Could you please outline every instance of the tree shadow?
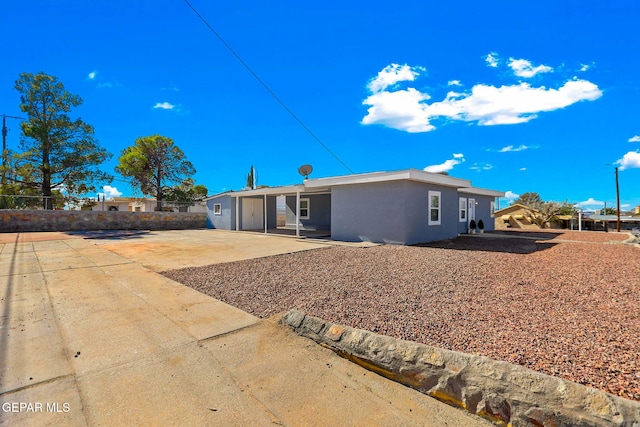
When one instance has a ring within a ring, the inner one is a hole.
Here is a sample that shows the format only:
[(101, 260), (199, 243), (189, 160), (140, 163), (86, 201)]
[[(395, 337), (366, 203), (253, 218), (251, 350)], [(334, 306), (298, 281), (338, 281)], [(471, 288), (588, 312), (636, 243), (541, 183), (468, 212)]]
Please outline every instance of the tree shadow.
[[(482, 236), (461, 236), (456, 238), (441, 241), (417, 244), (413, 246), (458, 250), (478, 251), (497, 252), (519, 254), (529, 254), (549, 249), (557, 244), (553, 242), (540, 242), (536, 239), (546, 239), (543, 237), (530, 236), (526, 238), (484, 235)], [(554, 237), (546, 237), (549, 239)]]
[(13, 251), (11, 256), (11, 260), (8, 273), (6, 277), (6, 287), (4, 297), (1, 301), (3, 301), (2, 314), (0, 318), (0, 393), (2, 390), (2, 384), (7, 384), (8, 368), (7, 360), (9, 351), (9, 342), (10, 332), (13, 328), (12, 321), (16, 322), (12, 317), (11, 311), (14, 298), (13, 292), (14, 278), (14, 274), (16, 263), (16, 257), (18, 249), (19, 234), (16, 234), (15, 242), (13, 246)]
[(69, 235), (82, 237), (85, 239), (95, 239), (118, 240), (124, 240), (141, 238), (145, 235), (154, 234), (147, 230), (87, 230), (85, 231), (71, 231), (64, 233)]
[(554, 239), (560, 237), (564, 234), (564, 231), (534, 231), (512, 230), (493, 230), (486, 235), (491, 236), (509, 236), (515, 238), (529, 238), (541, 240), (549, 240)]

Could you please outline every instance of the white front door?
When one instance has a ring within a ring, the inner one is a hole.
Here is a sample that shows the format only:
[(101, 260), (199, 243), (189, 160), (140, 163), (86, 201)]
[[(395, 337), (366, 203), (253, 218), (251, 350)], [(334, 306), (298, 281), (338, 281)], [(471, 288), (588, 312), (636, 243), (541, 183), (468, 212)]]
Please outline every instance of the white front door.
[(475, 212), (476, 206), (475, 199), (470, 199), (472, 198), (468, 199), (468, 222), (469, 224), (471, 220), (474, 220), (475, 222)]
[(264, 228), (263, 217), (263, 199), (246, 198), (242, 198), (242, 215), (241, 230), (256, 230)]

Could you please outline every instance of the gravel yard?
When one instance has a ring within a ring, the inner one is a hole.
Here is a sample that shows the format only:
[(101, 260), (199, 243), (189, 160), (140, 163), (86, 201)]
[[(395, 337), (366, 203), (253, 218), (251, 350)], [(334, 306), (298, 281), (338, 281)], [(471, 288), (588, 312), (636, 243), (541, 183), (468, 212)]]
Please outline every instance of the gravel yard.
[(640, 400), (640, 248), (611, 242), (624, 240), (628, 235), (613, 233), (579, 232), (549, 233), (505, 232), (506, 237), (464, 236), (454, 240), (432, 243), (420, 247), (382, 246), (367, 248), (335, 247), (204, 267), (165, 271), (164, 275), (260, 317), (266, 317), (295, 308), (325, 319), (391, 336), (454, 350), (478, 354), (522, 365), (534, 370), (594, 387), (629, 399)]

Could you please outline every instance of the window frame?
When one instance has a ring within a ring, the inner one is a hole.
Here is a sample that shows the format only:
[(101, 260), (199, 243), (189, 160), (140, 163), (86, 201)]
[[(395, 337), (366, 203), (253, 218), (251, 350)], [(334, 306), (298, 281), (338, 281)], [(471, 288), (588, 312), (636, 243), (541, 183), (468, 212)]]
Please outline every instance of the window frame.
[[(429, 190), (428, 193), (428, 225), (441, 225), (442, 219), (442, 199), (440, 191), (433, 191)], [(438, 220), (432, 220), (432, 211), (436, 208), (438, 215)], [(433, 197), (437, 197), (437, 206), (433, 207)]]
[(213, 211), (214, 215), (222, 215), (221, 203), (214, 203), (213, 207)]
[[(299, 219), (303, 219), (306, 220), (310, 219), (310, 198), (300, 198), (300, 214)], [(306, 202), (306, 208), (302, 207), (303, 202)], [(306, 215), (303, 215), (303, 209), (306, 209)]]
[(467, 202), (467, 198), (461, 197), (459, 199), (459, 222), (467, 222), (468, 214), (467, 216), (468, 211)]

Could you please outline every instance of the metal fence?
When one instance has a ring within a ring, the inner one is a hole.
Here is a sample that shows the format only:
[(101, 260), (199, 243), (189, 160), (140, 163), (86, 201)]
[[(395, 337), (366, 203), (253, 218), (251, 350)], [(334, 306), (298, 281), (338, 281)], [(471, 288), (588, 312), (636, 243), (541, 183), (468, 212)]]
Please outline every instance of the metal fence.
[(44, 210), (50, 207), (55, 210), (77, 210), (100, 211), (143, 212), (152, 212), (156, 211), (173, 212), (187, 212), (191, 213), (206, 212), (206, 207), (204, 202), (197, 202), (193, 203), (185, 202), (163, 201), (160, 209), (156, 200), (140, 198), (129, 198), (125, 200), (114, 199), (98, 200), (94, 198), (82, 198), (59, 196), (50, 197), (40, 196), (12, 195), (0, 195), (0, 210)]

